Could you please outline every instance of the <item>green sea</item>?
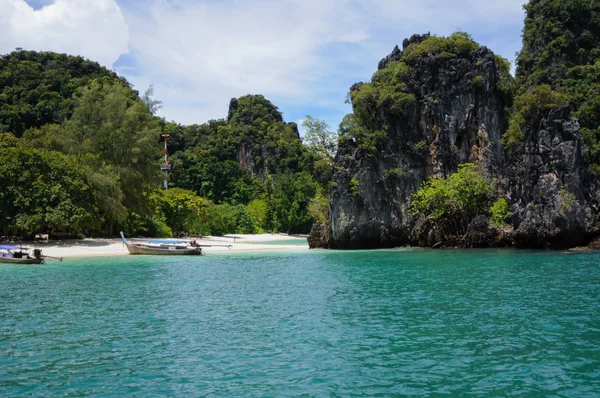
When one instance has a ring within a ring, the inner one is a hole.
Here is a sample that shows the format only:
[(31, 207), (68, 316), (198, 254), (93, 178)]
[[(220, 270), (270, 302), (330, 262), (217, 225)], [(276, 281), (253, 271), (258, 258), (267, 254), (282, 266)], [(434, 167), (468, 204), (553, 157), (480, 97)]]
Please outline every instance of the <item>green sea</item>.
[(404, 250), (342, 252), (305, 250), (214, 254), (201, 257), (133, 257), (72, 259), (35, 266), (0, 265), (0, 396), (268, 396), (539, 396), (590, 397), (600, 395), (600, 254), (497, 250)]

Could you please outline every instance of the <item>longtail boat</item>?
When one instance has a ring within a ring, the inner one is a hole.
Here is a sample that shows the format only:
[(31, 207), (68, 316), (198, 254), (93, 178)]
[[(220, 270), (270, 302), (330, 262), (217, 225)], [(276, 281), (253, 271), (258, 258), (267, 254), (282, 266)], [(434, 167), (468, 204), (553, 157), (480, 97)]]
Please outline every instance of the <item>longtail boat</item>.
[(154, 239), (141, 242), (128, 242), (124, 236), (123, 232), (121, 232), (121, 237), (123, 242), (126, 246), (130, 254), (135, 255), (202, 255), (202, 251), (201, 247), (193, 242), (168, 239)]
[(29, 253), (29, 249), (25, 247), (20, 246), (8, 245), (0, 245), (0, 263), (25, 264), (40, 264), (44, 262), (46, 258), (50, 258), (57, 259), (62, 261), (62, 256), (61, 258), (42, 255), (42, 250), (37, 248), (33, 250), (33, 258)]

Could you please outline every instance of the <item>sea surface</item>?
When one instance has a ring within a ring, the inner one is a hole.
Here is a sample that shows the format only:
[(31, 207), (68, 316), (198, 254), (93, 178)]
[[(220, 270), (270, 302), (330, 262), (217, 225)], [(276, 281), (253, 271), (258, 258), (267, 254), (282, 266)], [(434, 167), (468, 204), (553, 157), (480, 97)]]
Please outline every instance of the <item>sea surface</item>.
[(300, 250), (242, 253), (227, 252), (199, 257), (125, 257), (73, 259), (36, 266), (0, 265), (0, 396), (268, 396), (536, 396), (591, 397), (600, 395), (600, 254), (498, 250), (401, 250), (342, 252)]

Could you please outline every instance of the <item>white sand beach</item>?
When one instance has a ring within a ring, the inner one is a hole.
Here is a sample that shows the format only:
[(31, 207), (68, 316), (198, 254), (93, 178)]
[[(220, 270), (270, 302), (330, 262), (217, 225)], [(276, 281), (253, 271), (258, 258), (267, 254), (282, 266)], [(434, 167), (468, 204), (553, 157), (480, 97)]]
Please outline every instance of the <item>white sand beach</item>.
[[(257, 235), (229, 235), (217, 237), (204, 237), (200, 239), (196, 238), (197, 242), (201, 245), (205, 254), (229, 251), (274, 250), (308, 250), (308, 244), (305, 236), (293, 236), (285, 234), (261, 234)], [(81, 240), (72, 240), (41, 242), (23, 242), (23, 246), (31, 248), (35, 247), (42, 249), (44, 255), (67, 258), (76, 257), (111, 256), (129, 255), (128, 251), (120, 239), (83, 239)], [(132, 238), (128, 241), (144, 240)]]

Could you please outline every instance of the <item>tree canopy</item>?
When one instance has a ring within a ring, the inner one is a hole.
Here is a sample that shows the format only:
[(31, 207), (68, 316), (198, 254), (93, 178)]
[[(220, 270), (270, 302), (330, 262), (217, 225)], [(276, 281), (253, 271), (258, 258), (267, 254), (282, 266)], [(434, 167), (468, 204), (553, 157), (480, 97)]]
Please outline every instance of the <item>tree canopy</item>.
[(114, 72), (107, 69), (94, 62), (81, 57), (49, 52), (41, 52), (17, 50), (9, 54), (0, 57), (0, 132), (10, 132), (19, 138), (26, 129), (42, 127), (47, 124), (60, 124), (71, 117), (75, 106), (73, 95), (81, 88), (86, 86), (92, 80), (103, 77), (117, 81), (123, 85), (129, 87), (128, 83)]
[[(112, 235), (121, 228), (130, 235), (215, 234), (269, 231), (308, 232), (314, 218), (309, 207), (316, 194), (317, 181), (326, 184), (332, 173), (314, 167), (326, 155), (302, 144), (296, 123), (286, 123), (277, 107), (261, 95), (248, 95), (232, 100), (227, 118), (212, 120), (200, 125), (185, 126), (159, 118), (155, 114), (161, 104), (152, 97), (152, 87), (141, 98), (125, 79), (89, 60), (60, 54), (19, 50), (0, 58), (0, 151), (3, 189), (0, 199), (3, 208), (11, 209), (0, 216), (0, 234), (28, 236), (45, 232)], [(163, 133), (169, 133), (169, 158), (173, 168), (169, 180), (170, 188), (166, 193), (161, 189), (163, 176), (160, 170)]]
[[(547, 91), (549, 86), (563, 102), (569, 102), (573, 116), (577, 118), (582, 128), (582, 135), (588, 149), (586, 155), (594, 168), (600, 171), (600, 3), (595, 0), (532, 0), (525, 6), (526, 16), (523, 37), (523, 48), (517, 58), (517, 92), (525, 96), (520, 101), (528, 101), (527, 96), (541, 91)], [(517, 109), (511, 126), (519, 125), (524, 129), (527, 125)]]

